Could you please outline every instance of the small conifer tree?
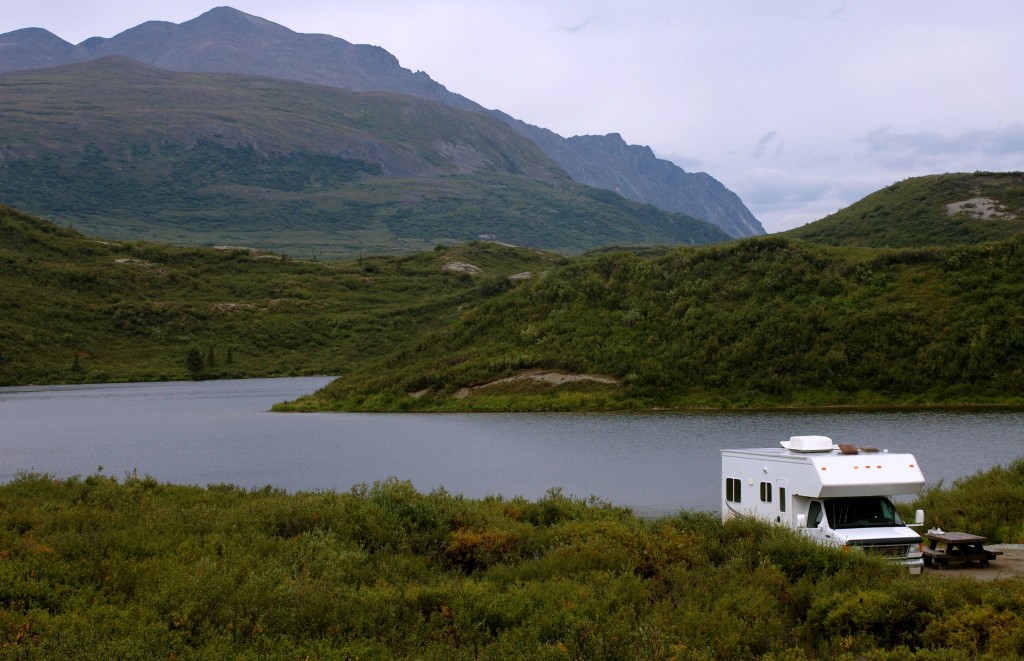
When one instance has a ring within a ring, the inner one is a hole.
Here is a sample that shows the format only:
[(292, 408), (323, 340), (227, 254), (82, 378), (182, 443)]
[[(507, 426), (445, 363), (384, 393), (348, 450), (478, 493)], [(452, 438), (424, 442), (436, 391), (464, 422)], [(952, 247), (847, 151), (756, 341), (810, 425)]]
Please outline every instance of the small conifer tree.
[(203, 370), (203, 358), (198, 348), (192, 347), (188, 352), (186, 359), (186, 367), (192, 378), (193, 379), (197, 379)]

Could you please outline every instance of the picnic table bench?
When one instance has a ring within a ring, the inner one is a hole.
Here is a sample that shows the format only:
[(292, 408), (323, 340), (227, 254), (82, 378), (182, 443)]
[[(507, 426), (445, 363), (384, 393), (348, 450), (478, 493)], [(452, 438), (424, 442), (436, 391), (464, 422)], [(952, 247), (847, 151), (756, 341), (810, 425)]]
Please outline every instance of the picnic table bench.
[(1003, 552), (985, 549), (984, 544), (988, 538), (967, 533), (953, 532), (928, 531), (924, 535), (929, 541), (928, 547), (923, 549), (924, 564), (930, 567), (934, 563), (940, 568), (945, 568), (952, 564), (960, 564), (967, 565), (977, 561), (981, 567), (987, 567), (990, 560), (994, 559)]

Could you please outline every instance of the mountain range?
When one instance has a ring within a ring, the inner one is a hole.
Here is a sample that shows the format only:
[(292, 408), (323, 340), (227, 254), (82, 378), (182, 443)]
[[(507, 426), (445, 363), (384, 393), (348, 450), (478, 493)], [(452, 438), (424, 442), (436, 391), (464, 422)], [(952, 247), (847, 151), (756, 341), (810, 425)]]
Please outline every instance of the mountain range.
[(729, 240), (723, 230), (702, 220), (633, 202), (614, 193), (576, 183), (527, 140), (491, 116), (401, 94), (359, 92), (274, 78), (227, 74), (175, 72), (152, 67), (122, 56), (110, 56), (84, 63), (0, 74), (0, 201), (103, 239), (156, 241), (176, 244), (248, 246), (308, 258), (345, 258), (367, 253), (396, 254), (481, 238), (572, 254), (606, 245), (699, 244)]
[(75, 46), (41, 28), (27, 28), (0, 35), (0, 73), (84, 63), (116, 55), (170, 71), (256, 75), (336, 87), (359, 92), (387, 92), (408, 95), (468, 111), (489, 114), (538, 146), (542, 153), (578, 183), (612, 191), (626, 198), (709, 222), (733, 237), (765, 234), (763, 227), (733, 192), (706, 173), (688, 173), (669, 161), (657, 158), (650, 148), (626, 144), (618, 134), (564, 138), (548, 130), (524, 123), (498, 110), (489, 110), (433, 81), (426, 73), (403, 68), (395, 57), (381, 47), (354, 44), (334, 36), (297, 33), (278, 24), (226, 7), (219, 7), (183, 24), (149, 21), (110, 38), (93, 37)]

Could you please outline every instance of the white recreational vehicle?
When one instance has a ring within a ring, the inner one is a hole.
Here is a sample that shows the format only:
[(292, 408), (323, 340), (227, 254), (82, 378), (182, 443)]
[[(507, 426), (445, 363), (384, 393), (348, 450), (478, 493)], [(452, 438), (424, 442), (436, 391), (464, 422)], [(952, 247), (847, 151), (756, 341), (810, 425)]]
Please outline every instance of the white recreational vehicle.
[[(914, 456), (843, 444), (835, 445), (830, 438), (822, 436), (795, 436), (774, 448), (733, 449), (722, 450), (722, 522), (734, 516), (747, 515), (798, 529), (821, 543), (883, 555), (907, 567), (913, 573), (920, 573), (923, 566), (921, 537), (904, 523), (889, 498), (896, 494), (919, 494), (926, 480)], [(923, 525), (923, 511), (917, 510), (914, 526)]]

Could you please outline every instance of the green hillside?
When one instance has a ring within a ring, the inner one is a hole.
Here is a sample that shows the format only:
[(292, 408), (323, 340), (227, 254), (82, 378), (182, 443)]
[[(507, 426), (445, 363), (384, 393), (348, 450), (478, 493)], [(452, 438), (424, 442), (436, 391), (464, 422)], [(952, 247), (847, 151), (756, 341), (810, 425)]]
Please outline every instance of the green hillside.
[(1024, 232), (1024, 172), (994, 173), (978, 173), (969, 174), (944, 174), (907, 179), (872, 194), (850, 206), (820, 220), (781, 234), (785, 236), (836, 246), (909, 247), (974, 244), (1003, 239)]
[[(885, 250), (826, 247), (786, 238), (747, 239), (719, 246), (673, 249), (652, 258), (625, 253), (579, 258), (544, 278), (526, 283), (465, 313), (454, 323), (423, 336), (383, 357), (372, 359), (319, 393), (293, 405), (296, 409), (441, 410), (525, 410), (611, 408), (1024, 403), (1024, 235), (998, 243), (948, 248)], [(592, 375), (569, 380), (549, 374)]]
[(335, 259), (363, 254), (407, 254), (437, 245), (488, 237), (508, 243), (575, 254), (605, 244), (700, 244), (728, 240), (723, 230), (684, 215), (666, 212), (573, 182), (531, 143), (488, 115), (394, 94), (358, 93), (330, 87), (238, 75), (172, 73), (122, 58), (109, 58), (86, 64), (0, 75), (0, 202), (101, 238), (209, 246), (230, 245), (267, 249), (301, 258)]
[[(479, 242), (402, 258), (376, 257), (337, 263), (300, 261), (265, 252), (169, 247), (155, 244), (109, 242), (89, 239), (76, 232), (0, 206), (0, 384), (130, 381), (345, 373), (366, 356), (382, 355), (421, 332), (449, 323), (478, 302), (511, 286), (509, 275), (550, 270), (562, 257)], [(472, 274), (457, 270), (460, 264), (471, 264), (482, 271)]]
[(273, 253), (233, 249), (197, 249), (95, 240), (8, 208), (0, 213), (0, 385), (318, 374), (344, 375), (323, 391), (290, 407), (305, 410), (525, 410), (614, 408), (1024, 403), (1024, 236), (979, 246), (892, 250), (828, 247), (780, 237), (741, 240), (718, 246), (601, 253), (572, 259), (481, 241), (400, 258), (376, 257), (335, 263), (294, 260)]

